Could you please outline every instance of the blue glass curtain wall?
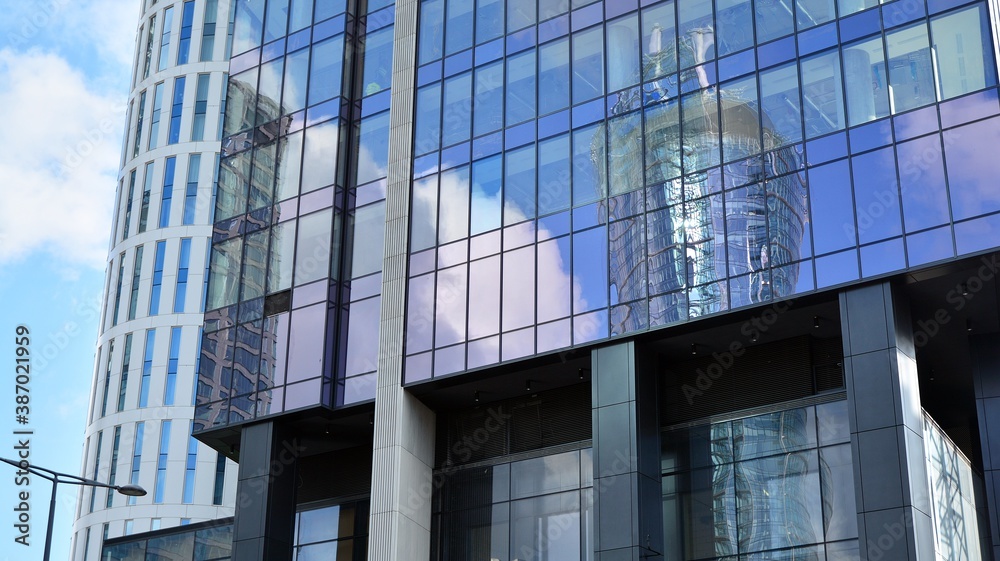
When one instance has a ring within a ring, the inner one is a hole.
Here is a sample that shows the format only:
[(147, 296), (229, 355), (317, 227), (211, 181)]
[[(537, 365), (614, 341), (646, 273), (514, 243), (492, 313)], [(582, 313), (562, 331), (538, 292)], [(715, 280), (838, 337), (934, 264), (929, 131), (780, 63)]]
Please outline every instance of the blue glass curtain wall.
[(215, 210), (215, 229), (206, 306), (206, 327), (203, 340), (196, 430), (311, 406), (332, 406), (374, 399), (381, 275), (381, 248), (388, 141), (388, 100), (391, 74), (394, 7), (391, 2), (367, 2), (368, 13), (358, 12), (358, 3), (292, 0), (258, 0), (239, 4), (235, 16), (233, 46)]
[(988, 12), (984, 2), (901, 0), (885, 3), (821, 0), (778, 3), (751, 0), (611, 2), (471, 2), (424, 0), (419, 11), (405, 379), (408, 383), (670, 324), (889, 273), (995, 246), (979, 237), (999, 231), (1000, 196), (986, 186), (1000, 165), (982, 148), (993, 144), (1000, 105)]

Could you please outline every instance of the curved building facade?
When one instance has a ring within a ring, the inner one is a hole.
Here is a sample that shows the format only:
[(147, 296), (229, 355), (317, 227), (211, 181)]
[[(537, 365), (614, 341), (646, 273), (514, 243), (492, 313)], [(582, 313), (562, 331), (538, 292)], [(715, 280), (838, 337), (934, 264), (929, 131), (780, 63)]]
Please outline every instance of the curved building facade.
[(212, 230), (214, 178), (217, 172), (224, 94), (228, 73), (230, 2), (223, 0), (143, 0), (137, 30), (136, 49), (110, 246), (104, 299), (81, 476), (115, 484), (140, 484), (149, 494), (135, 499), (102, 489), (82, 488), (78, 499), (71, 557), (72, 561), (99, 560), (102, 540), (233, 515), (236, 470), (229, 459), (190, 437), (196, 393), (195, 374), (203, 319), (206, 265)]

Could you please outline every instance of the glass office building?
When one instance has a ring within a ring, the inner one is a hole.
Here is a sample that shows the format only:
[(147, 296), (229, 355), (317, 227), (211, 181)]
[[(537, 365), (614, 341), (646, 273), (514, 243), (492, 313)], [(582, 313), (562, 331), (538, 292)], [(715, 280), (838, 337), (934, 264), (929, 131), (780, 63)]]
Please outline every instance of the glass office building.
[[(1000, 238), (1000, 176), (995, 3), (955, 0), (475, 0), (240, 0), (235, 8), (194, 423), (196, 438), (240, 462), (231, 558), (241, 561), (272, 559), (472, 560), (701, 560), (992, 559), (1000, 550), (1000, 521), (992, 456), (1000, 423), (1000, 316), (995, 279)], [(303, 521), (316, 509), (349, 509), (350, 521), (333, 515), (303, 542)]]
[(229, 2), (213, 0), (145, 0), (128, 4), (138, 10), (137, 33), (118, 183), (111, 231), (102, 314), (89, 405), (81, 476), (118, 485), (137, 484), (149, 491), (145, 497), (126, 497), (106, 489), (80, 488), (76, 505), (71, 561), (95, 561), (101, 558), (101, 540), (233, 515), (237, 471), (232, 461), (191, 437), (197, 367), (203, 322), (207, 259), (211, 245), (214, 184), (221, 136), (222, 94), (227, 83)]

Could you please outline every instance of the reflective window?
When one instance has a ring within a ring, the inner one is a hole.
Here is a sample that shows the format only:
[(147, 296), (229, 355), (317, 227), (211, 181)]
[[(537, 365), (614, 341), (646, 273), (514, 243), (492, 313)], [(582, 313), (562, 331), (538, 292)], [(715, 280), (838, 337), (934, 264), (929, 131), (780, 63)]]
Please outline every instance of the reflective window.
[(937, 71), (940, 75), (937, 82), (941, 99), (947, 99), (988, 86), (997, 85), (992, 50), (984, 47), (990, 44), (985, 5), (978, 5), (932, 19), (930, 24), (934, 49), (937, 59)]
[(604, 45), (602, 28), (598, 26), (592, 29), (574, 34), (572, 39), (572, 67), (573, 71), (572, 90), (572, 100), (576, 104), (604, 94)]
[(569, 39), (560, 39), (560, 40), (548, 43), (539, 47), (538, 80), (538, 87), (540, 92), (546, 92), (538, 98), (538, 114), (543, 115), (569, 106), (570, 80), (569, 47)]
[(420, 28), (418, 50), (418, 63), (423, 64), (441, 58), (443, 51), (443, 24), (445, 0), (424, 0), (420, 5)]
[(390, 26), (367, 34), (364, 39), (363, 48), (364, 65), (363, 70), (363, 95), (367, 96), (389, 88), (391, 84), (391, 78), (393, 47), (393, 37), (394, 27)]
[(852, 126), (889, 115), (888, 90), (881, 36), (872, 39), (843, 47), (844, 82), (846, 90), (847, 113)]

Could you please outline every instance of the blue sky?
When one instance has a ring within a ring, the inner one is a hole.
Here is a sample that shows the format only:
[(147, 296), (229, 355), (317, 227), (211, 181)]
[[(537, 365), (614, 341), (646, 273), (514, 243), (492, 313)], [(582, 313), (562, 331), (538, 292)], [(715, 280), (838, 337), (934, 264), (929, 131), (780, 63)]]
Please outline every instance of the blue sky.
[[(0, 0), (0, 169), (0, 364), (0, 457), (11, 457), (15, 454), (14, 331), (19, 323), (30, 327), (33, 363), (30, 391), (31, 458), (34, 464), (79, 475), (85, 421), (88, 409), (112, 211), (139, 2), (135, 0)], [(0, 559), (26, 561), (41, 560), (50, 488), (48, 482), (34, 477), (31, 483), (31, 545), (28, 549), (14, 543), (13, 512), (17, 490), (13, 468), (0, 464)], [(60, 486), (52, 548), (52, 560), (68, 559), (77, 488)]]

